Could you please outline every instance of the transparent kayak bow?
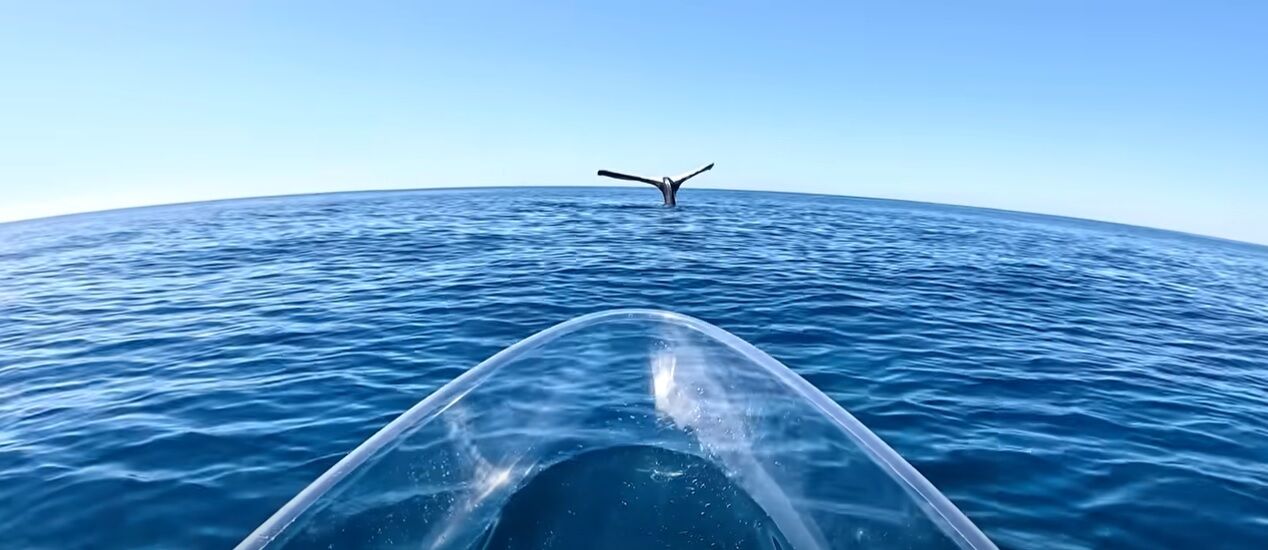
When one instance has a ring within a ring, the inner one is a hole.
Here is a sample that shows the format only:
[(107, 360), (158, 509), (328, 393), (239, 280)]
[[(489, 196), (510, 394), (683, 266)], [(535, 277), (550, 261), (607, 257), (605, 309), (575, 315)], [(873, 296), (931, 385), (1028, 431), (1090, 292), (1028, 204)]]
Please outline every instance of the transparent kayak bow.
[(238, 548), (769, 548), (996, 548), (979, 529), (887, 445), (824, 394), (771, 357), (721, 329), (687, 316), (655, 310), (617, 310), (583, 316), (543, 331), (495, 355), (434, 392), (367, 440), (295, 497), (239, 544)]

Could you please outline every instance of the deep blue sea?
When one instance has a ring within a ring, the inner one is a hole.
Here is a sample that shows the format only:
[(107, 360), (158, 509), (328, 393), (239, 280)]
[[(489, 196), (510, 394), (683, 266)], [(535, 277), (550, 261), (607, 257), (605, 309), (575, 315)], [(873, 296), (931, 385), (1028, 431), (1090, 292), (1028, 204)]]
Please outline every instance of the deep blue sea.
[(959, 207), (820, 196), (683, 189), (680, 208), (663, 209), (654, 190), (642, 188), (508, 188), (317, 195), (164, 206), (0, 224), (0, 548), (225, 548), (233, 545), (349, 450), (434, 389), (508, 345), (574, 316), (616, 307), (667, 308), (711, 322), (760, 347), (822, 389), (894, 447), (1000, 545), (1007, 548), (1263, 548), (1268, 538), (1268, 248), (1128, 226)]

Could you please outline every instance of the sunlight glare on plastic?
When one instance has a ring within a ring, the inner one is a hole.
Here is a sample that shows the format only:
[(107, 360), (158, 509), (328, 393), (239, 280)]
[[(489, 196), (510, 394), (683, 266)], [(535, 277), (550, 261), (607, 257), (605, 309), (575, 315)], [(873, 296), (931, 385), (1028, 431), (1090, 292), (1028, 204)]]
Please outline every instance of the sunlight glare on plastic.
[(476, 548), (708, 548), (995, 548), (960, 511), (889, 447), (828, 397), (771, 357), (721, 329), (689, 317), (655, 310), (617, 310), (584, 316), (543, 331), (495, 355), (433, 393), (371, 437), (295, 497), (239, 544), (239, 549), (394, 547), (459, 549)]

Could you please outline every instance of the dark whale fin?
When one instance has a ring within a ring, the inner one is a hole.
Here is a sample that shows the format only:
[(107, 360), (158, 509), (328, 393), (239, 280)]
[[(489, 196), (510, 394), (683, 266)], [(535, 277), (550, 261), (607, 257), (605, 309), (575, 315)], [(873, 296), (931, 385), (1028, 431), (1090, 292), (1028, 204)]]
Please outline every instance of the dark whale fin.
[(617, 179), (647, 183), (658, 187), (662, 185), (662, 182), (651, 178), (647, 178), (639, 176), (623, 174), (606, 170), (599, 170), (596, 175)]
[(675, 178), (666, 177), (659, 181), (649, 178), (604, 170), (599, 170), (596, 175), (616, 179), (641, 182), (653, 185), (662, 191), (665, 206), (676, 206), (676, 194), (681, 185), (688, 180), (700, 174), (713, 168), (715, 164), (711, 163), (695, 170), (681, 175)]
[(671, 177), (673, 186), (676, 189), (686, 181), (702, 173), (710, 170), (714, 167), (714, 163), (709, 163), (709, 164), (701, 167), (691, 172), (680, 175), (678, 177), (672, 178)]

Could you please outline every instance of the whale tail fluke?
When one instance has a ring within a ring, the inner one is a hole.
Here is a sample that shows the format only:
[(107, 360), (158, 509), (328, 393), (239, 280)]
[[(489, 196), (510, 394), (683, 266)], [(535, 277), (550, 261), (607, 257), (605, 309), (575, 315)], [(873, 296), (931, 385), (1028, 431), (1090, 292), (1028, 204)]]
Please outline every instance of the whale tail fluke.
[(604, 170), (599, 170), (596, 175), (616, 179), (646, 183), (653, 185), (662, 191), (665, 206), (676, 206), (676, 194), (681, 185), (688, 180), (704, 172), (712, 169), (715, 164), (711, 163), (695, 170), (673, 178), (667, 177), (658, 180), (650, 178)]
[(658, 180), (635, 175), (631, 175), (605, 170), (599, 170), (597, 173), (598, 176), (608, 177), (616, 179), (642, 182), (657, 186), (660, 186), (662, 182)]
[(702, 173), (710, 170), (714, 167), (714, 163), (710, 163), (691, 172), (680, 175), (678, 177), (672, 178), (673, 186), (676, 188), (680, 186), (688, 180)]

